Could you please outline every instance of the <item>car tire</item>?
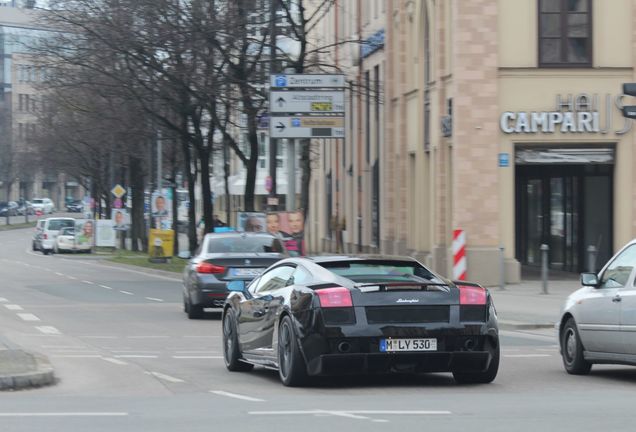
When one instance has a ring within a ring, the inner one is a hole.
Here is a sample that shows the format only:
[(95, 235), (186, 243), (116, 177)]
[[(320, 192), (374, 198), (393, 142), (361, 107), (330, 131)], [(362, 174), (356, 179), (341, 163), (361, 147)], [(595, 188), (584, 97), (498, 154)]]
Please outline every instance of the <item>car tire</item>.
[(186, 300), (187, 302), (186, 306), (187, 310), (186, 312), (189, 319), (199, 319), (203, 318), (204, 312), (204, 308), (200, 305), (196, 305), (192, 304), (190, 298), (189, 300), (189, 296)]
[(223, 316), (222, 331), (223, 329), (223, 353), (225, 365), (228, 370), (235, 372), (245, 372), (253, 369), (253, 365), (245, 362), (241, 361), (241, 355), (238, 342), (235, 313), (230, 307)]
[(43, 254), (46, 255), (50, 255), (48, 254), (52, 251), (51, 250), (43, 248), (42, 251)]
[(37, 251), (38, 249), (37, 250), (35, 242), (32, 242), (32, 251)]
[(307, 383), (308, 377), (305, 362), (296, 339), (292, 321), (289, 316), (284, 316), (279, 326), (278, 337), (278, 367), (280, 380), (285, 386), (294, 387), (301, 386)]
[(453, 372), (453, 377), (458, 384), (484, 384), (491, 383), (496, 377), (498, 372), (500, 357), (499, 341), (494, 342), (488, 337), (484, 343), (484, 348), (491, 353), (492, 358), (487, 369), (481, 372)]
[(573, 318), (569, 318), (563, 327), (560, 337), (561, 341), (561, 350), (562, 358), (565, 370), (570, 374), (577, 375), (584, 375), (589, 373), (593, 364), (584, 359), (584, 348), (580, 338), (576, 324)]

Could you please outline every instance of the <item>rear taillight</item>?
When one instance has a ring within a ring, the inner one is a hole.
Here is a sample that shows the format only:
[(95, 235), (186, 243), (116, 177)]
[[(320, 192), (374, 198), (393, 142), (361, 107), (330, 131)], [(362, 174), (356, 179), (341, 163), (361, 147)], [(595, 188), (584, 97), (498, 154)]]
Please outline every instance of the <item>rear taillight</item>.
[(48, 239), (48, 236), (45, 232), (43, 235), (43, 239)]
[(351, 293), (347, 288), (341, 287), (334, 287), (332, 288), (327, 288), (315, 290), (318, 295), (321, 307), (325, 308), (348, 307), (353, 307)]
[(476, 286), (461, 285), (457, 285), (460, 291), (460, 305), (485, 305), (487, 298), (486, 293), (486, 289), (482, 287)]
[(196, 269), (197, 273), (210, 274), (217, 274), (224, 273), (225, 271), (225, 267), (217, 265), (207, 262), (202, 262), (197, 265)]

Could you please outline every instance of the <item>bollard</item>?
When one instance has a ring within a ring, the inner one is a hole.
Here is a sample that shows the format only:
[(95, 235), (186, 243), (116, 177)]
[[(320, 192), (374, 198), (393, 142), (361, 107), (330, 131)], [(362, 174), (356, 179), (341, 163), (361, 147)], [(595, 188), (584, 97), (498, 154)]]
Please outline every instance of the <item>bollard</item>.
[(505, 250), (503, 246), (500, 246), (499, 251), (500, 249), (500, 290), (505, 290), (505, 263), (504, 250)]
[(543, 244), (540, 246), (541, 254), (541, 265), (542, 287), (542, 294), (548, 294), (548, 255), (549, 247), (547, 244)]
[(594, 245), (590, 245), (587, 249), (588, 255), (588, 272), (595, 273), (596, 273), (596, 269), (595, 271), (596, 265), (596, 260), (597, 250), (595, 246)]

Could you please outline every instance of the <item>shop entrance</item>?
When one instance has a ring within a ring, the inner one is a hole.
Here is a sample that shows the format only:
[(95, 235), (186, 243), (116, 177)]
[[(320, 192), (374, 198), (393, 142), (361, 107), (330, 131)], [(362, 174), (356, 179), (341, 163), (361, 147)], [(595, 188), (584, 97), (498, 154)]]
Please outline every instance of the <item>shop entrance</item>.
[(587, 271), (587, 249), (592, 244), (598, 251), (596, 262), (598, 268), (611, 257), (613, 232), (612, 225), (613, 191), (612, 178), (613, 164), (578, 164), (574, 163), (560, 164), (525, 164), (517, 157), (516, 175), (516, 257), (522, 264), (533, 266), (541, 266), (541, 245), (546, 243), (549, 247), (548, 262), (551, 269), (574, 272)]

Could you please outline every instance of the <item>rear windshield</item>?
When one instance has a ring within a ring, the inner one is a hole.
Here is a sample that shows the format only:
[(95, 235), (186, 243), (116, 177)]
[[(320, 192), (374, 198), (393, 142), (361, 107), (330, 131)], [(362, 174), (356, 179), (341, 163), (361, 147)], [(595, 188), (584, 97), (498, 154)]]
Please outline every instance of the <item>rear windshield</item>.
[(75, 225), (75, 221), (73, 220), (50, 220), (48, 226), (48, 230), (57, 231), (65, 227), (74, 227)]
[(207, 253), (240, 253), (244, 252), (259, 253), (284, 253), (284, 247), (279, 239), (273, 237), (257, 236), (259, 237), (245, 236), (238, 236), (234, 237), (226, 237), (209, 239)]
[(406, 261), (382, 261), (374, 260), (372, 261), (342, 261), (318, 263), (323, 267), (340, 276), (345, 277), (355, 282), (362, 283), (387, 282), (426, 282), (445, 283), (427, 269), (417, 263)]

